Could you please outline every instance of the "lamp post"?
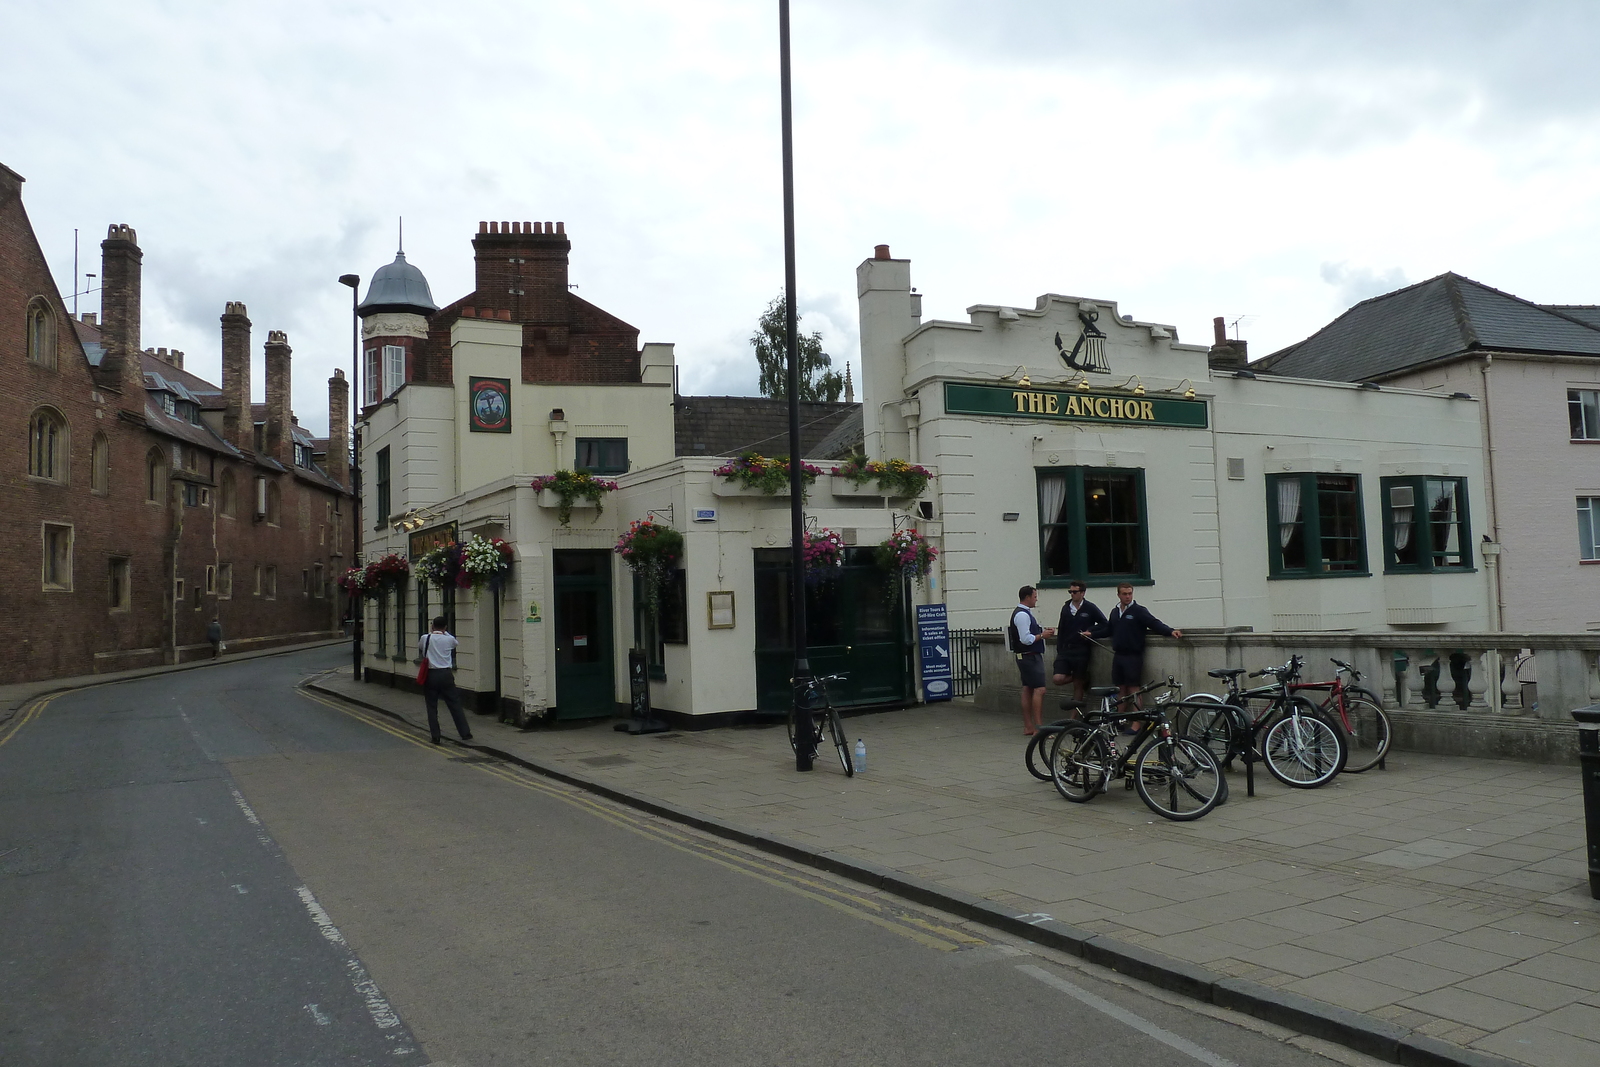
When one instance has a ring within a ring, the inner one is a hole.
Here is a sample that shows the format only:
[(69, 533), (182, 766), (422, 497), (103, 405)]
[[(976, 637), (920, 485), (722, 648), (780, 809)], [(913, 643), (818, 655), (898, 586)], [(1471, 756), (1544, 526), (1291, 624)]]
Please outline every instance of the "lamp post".
[[(340, 283), (349, 287), (352, 293), (352, 347), (351, 424), (353, 439), (353, 453), (350, 471), (350, 482), (353, 499), (352, 563), (360, 563), (362, 534), (360, 468), (360, 435), (359, 416), (361, 409), (359, 322), (358, 302), (360, 277), (355, 274), (346, 274), (339, 277)], [(359, 682), (361, 677), (364, 612), (357, 597), (351, 597), (353, 679)]]
[(789, 15), (789, 0), (779, 0), (783, 202), (784, 219), (787, 387), (790, 459), (791, 561), (791, 628), (794, 647), (791, 718), (794, 723), (796, 771), (812, 771), (812, 748), (815, 740), (810, 712), (802, 698), (812, 677), (807, 654), (803, 504), (804, 490), (798, 397), (799, 369), (797, 323)]

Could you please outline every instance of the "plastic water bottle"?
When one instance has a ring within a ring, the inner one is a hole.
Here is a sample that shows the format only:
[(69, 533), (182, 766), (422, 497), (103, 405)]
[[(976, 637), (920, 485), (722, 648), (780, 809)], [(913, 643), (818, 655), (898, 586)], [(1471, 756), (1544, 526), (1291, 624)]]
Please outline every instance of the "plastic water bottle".
[(858, 738), (854, 749), (853, 758), (853, 769), (854, 773), (859, 774), (864, 773), (866, 768), (866, 747), (863, 740)]

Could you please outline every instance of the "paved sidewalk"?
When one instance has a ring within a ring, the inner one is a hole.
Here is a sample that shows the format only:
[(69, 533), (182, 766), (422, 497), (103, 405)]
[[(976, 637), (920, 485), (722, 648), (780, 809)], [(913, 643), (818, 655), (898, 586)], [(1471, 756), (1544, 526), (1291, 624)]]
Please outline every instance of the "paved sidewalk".
[[(1405, 1030), (1540, 1067), (1593, 1067), (1600, 1062), (1600, 904), (1588, 892), (1580, 779), (1576, 768), (1412, 754), (1391, 755), (1387, 769), (1342, 776), (1321, 790), (1290, 790), (1259, 769), (1256, 798), (1246, 798), (1242, 772), (1232, 775), (1232, 799), (1200, 821), (1180, 825), (1161, 819), (1120, 787), (1086, 805), (1069, 804), (1024, 769), (1019, 716), (1001, 716), (958, 703), (846, 719), (849, 734), (867, 741), (867, 772), (847, 780), (829, 749), (811, 774), (796, 773), (782, 726), (630, 736), (603, 722), (528, 731), (474, 717), (475, 744), (565, 776), (631, 794), (939, 887), (954, 899), (980, 898), (1015, 915), (1040, 914), (1213, 972), (1340, 1007)], [(313, 686), (424, 725), (422, 697), (353, 681), (346, 667), (312, 681)]]

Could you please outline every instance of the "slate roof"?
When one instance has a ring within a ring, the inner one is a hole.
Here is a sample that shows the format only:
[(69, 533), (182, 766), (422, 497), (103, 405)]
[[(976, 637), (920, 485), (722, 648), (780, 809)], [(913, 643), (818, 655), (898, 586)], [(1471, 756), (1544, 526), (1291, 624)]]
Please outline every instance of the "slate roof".
[[(764, 397), (711, 396), (678, 396), (675, 400), (675, 455), (731, 457), (752, 449), (766, 456), (788, 455), (788, 402)], [(859, 426), (861, 405), (857, 403), (801, 402), (800, 409), (802, 453), (805, 458), (833, 458), (818, 447), (853, 416)]]
[(1541, 306), (1451, 272), (1357, 304), (1314, 335), (1252, 364), (1252, 369), (1290, 376), (1343, 381), (1373, 380), (1437, 359), (1479, 351), (1593, 356), (1600, 357), (1600, 308)]

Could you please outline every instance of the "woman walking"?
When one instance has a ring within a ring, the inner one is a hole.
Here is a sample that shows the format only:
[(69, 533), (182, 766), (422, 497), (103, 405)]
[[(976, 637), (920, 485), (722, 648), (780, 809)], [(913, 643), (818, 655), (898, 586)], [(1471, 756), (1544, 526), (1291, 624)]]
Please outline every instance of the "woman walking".
[(423, 685), (431, 742), (438, 745), (441, 741), (438, 704), (441, 697), (445, 700), (461, 740), (466, 741), (473, 739), (466, 721), (454, 682), (453, 671), (457, 639), (446, 630), (447, 620), (444, 615), (433, 619), (431, 631), (419, 640), (419, 657), (428, 665)]

